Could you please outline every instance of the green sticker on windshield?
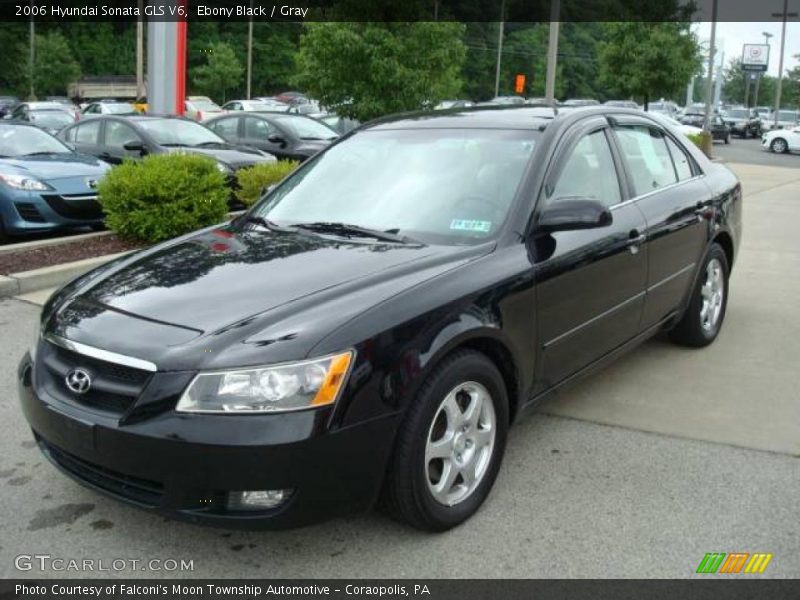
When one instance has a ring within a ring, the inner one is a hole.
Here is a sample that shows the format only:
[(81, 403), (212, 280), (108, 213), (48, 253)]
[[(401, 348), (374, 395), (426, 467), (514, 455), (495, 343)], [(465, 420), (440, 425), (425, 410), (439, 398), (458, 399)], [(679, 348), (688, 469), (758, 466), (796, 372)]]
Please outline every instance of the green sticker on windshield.
[(450, 226), (450, 230), (465, 231), (483, 233), (487, 233), (491, 230), (492, 222), (490, 221), (478, 220), (474, 220), (452, 219)]

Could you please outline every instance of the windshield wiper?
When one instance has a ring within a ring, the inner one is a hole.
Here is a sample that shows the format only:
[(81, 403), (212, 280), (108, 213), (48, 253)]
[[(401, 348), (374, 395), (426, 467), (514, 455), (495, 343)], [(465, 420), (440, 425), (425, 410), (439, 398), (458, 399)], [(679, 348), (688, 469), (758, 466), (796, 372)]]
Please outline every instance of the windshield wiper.
[(160, 146), (165, 147), (188, 147), (189, 145), (184, 143), (180, 143), (174, 142), (176, 143), (165, 143), (159, 144)]
[(193, 147), (221, 147), (226, 148), (231, 145), (225, 142), (211, 141), (206, 142), (202, 142), (198, 144), (194, 144)]
[(41, 156), (59, 154), (66, 154), (65, 152), (45, 151), (36, 151), (38, 152), (33, 152), (24, 154), (23, 156), (27, 157), (32, 156)]
[(331, 234), (349, 238), (353, 237), (368, 238), (372, 238), (378, 240), (404, 244), (409, 243), (420, 243), (408, 237), (398, 234), (396, 229), (383, 231), (350, 224), (334, 222), (314, 222), (312, 223), (296, 223), (292, 226), (298, 229), (311, 231), (315, 233)]
[(279, 225), (273, 221), (263, 217), (255, 215), (248, 215), (243, 219), (244, 223), (249, 223), (259, 225), (272, 231), (283, 232), (291, 232), (296, 231), (295, 228)]

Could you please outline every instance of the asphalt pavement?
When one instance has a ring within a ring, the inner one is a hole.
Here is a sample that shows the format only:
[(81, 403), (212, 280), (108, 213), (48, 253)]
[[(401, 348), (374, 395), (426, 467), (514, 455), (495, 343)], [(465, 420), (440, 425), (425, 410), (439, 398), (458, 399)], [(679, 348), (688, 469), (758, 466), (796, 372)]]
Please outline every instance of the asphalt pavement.
[(36, 450), (17, 404), (14, 378), (16, 363), (28, 345), (39, 306), (17, 299), (0, 301), (0, 486), (5, 509), (0, 516), (0, 577), (105, 576), (110, 573), (15, 570), (15, 556), (38, 554), (67, 559), (192, 559), (193, 570), (180, 573), (126, 568), (116, 575), (131, 577), (574, 577), (691, 577), (706, 552), (768, 552), (774, 555), (763, 577), (800, 577), (800, 402), (796, 362), (800, 352), (800, 319), (796, 311), (800, 288), (800, 244), (795, 229), (800, 216), (800, 156), (791, 156), (793, 168), (760, 165), (762, 155), (757, 142), (736, 140), (729, 146), (716, 146), (720, 156), (747, 159), (751, 164), (729, 163), (744, 182), (745, 239), (734, 270), (727, 319), (721, 335), (711, 347), (700, 350), (677, 348), (658, 338), (548, 403), (512, 431), (504, 465), (488, 502), (472, 520), (450, 532), (434, 535), (417, 532), (374, 512), (287, 532), (231, 532), (169, 521), (94, 494), (57, 473)]

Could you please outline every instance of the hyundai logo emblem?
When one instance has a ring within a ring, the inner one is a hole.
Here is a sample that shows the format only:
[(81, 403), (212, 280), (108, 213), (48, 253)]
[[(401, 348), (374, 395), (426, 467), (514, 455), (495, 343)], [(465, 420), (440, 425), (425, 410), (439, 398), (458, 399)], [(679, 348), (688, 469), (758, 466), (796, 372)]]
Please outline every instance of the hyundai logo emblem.
[(71, 391), (77, 394), (84, 394), (91, 388), (91, 377), (85, 370), (78, 368), (70, 371), (65, 378), (66, 385)]
[(86, 180), (87, 186), (91, 189), (96, 189), (99, 182), (95, 179), (91, 179), (91, 178)]

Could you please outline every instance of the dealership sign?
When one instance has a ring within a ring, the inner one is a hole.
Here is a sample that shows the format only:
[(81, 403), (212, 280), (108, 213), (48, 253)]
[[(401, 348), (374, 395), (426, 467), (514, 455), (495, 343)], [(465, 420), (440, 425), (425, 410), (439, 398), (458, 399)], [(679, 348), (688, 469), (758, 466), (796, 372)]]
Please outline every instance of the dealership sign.
[(769, 50), (770, 46), (766, 44), (744, 44), (743, 48), (742, 67), (745, 71), (766, 71), (768, 67), (769, 55)]

